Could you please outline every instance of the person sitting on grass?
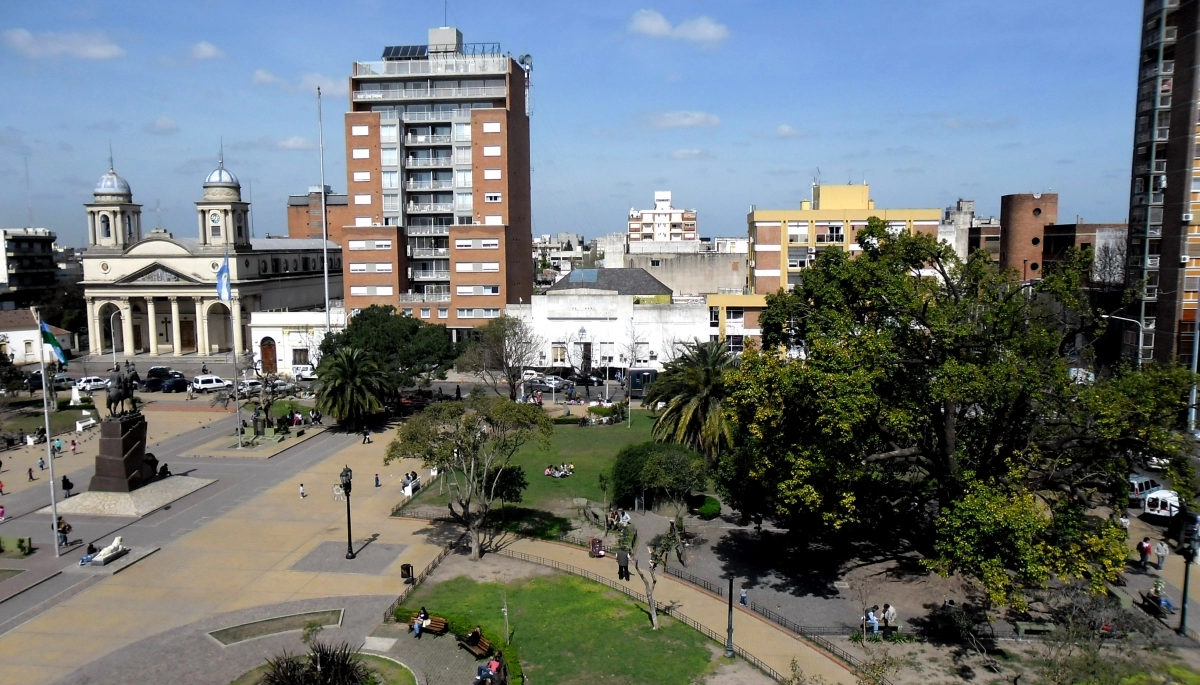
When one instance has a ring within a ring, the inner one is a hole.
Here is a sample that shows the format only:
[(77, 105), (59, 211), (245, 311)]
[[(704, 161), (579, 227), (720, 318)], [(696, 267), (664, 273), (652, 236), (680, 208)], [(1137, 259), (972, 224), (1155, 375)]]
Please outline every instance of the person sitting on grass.
[(621, 509), (619, 520), (619, 522), (622, 527), (627, 526), (631, 523), (631, 517), (627, 511)]
[(552, 465), (547, 467), (544, 473), (545, 476), (548, 476), (553, 477), (554, 473), (554, 470)]

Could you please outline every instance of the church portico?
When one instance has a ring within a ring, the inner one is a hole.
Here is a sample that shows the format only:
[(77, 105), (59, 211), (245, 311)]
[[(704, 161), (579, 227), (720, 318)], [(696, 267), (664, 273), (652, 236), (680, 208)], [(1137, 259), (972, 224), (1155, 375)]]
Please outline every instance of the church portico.
[[(203, 357), (235, 351), (245, 353), (250, 311), (322, 309), (324, 304), (322, 261), (323, 247), (329, 252), (329, 297), (342, 297), (341, 247), (321, 240), (249, 237), (248, 204), (241, 201), (238, 180), (220, 163), (204, 182), (204, 198), (197, 202), (199, 239), (176, 237), (159, 227), (143, 237), (141, 232), (140, 205), (133, 204), (130, 186), (111, 169), (96, 187), (96, 201), (88, 205), (89, 248), (83, 255), (85, 300), (87, 305), (90, 352), (94, 355), (116, 353), (128, 357), (143, 353), (153, 357), (192, 354)], [(223, 302), (218, 295), (218, 272), (228, 263), (230, 299)], [(115, 222), (125, 220), (120, 233), (112, 231)]]

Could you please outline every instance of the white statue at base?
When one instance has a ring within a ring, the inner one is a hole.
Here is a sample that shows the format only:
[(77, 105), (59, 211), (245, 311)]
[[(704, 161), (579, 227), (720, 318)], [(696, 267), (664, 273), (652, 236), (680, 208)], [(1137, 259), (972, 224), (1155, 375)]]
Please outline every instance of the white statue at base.
[(78, 387), (72, 387), (71, 392), (71, 398), (69, 406), (78, 406), (82, 404), (82, 401)]
[(102, 561), (109, 557), (130, 551), (122, 545), (122, 536), (117, 536), (111, 544), (98, 552), (93, 559), (93, 561)]

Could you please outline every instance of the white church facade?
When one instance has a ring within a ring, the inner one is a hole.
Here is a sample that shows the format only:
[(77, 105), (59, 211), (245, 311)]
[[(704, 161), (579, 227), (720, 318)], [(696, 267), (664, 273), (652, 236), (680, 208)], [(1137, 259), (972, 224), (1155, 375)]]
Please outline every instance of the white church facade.
[[(241, 200), (240, 184), (221, 162), (203, 184), (203, 199), (196, 202), (197, 238), (176, 237), (160, 228), (143, 234), (140, 205), (134, 204), (130, 185), (111, 168), (96, 185), (93, 202), (86, 205), (88, 226), (88, 247), (83, 256), (83, 284), (87, 310), (90, 353), (96, 355), (115, 349), (128, 358), (138, 354), (183, 356), (190, 353), (201, 357), (247, 350), (249, 313), (267, 311), (323, 310), (326, 298), (322, 265), (324, 254), (329, 256), (329, 299), (342, 298), (341, 248), (317, 239), (251, 238), (249, 228), (249, 203)], [(228, 304), (217, 298), (218, 271), (228, 257), (232, 297)]]

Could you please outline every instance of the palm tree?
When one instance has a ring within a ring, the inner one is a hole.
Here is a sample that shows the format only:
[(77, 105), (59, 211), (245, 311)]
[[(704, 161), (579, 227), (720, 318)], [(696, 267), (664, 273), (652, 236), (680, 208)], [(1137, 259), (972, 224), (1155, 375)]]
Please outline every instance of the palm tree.
[(736, 358), (729, 352), (725, 342), (718, 340), (706, 342), (696, 341), (686, 345), (682, 354), (667, 364), (645, 395), (642, 405), (653, 407), (661, 402), (666, 406), (654, 425), (653, 434), (657, 441), (678, 443), (705, 454), (714, 465), (722, 450), (732, 444), (732, 428), (721, 409), (725, 395), (725, 373), (736, 364)]
[(356, 348), (343, 348), (323, 358), (317, 370), (320, 385), (317, 397), (317, 408), (356, 429), (362, 426), (368, 416), (379, 411), (383, 405), (382, 398), (387, 395), (386, 379), (387, 375), (375, 360), (371, 359), (363, 350)]

